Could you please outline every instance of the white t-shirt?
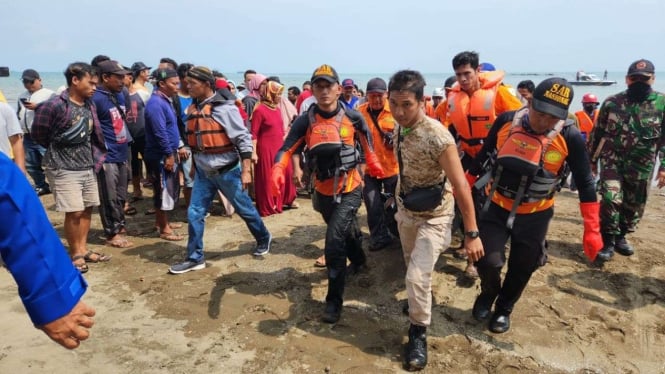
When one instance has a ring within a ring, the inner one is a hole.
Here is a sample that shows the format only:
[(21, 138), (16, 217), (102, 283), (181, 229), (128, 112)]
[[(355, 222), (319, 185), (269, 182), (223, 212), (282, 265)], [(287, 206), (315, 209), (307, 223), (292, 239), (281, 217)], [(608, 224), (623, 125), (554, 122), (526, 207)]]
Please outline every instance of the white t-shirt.
[(22, 128), (24, 133), (29, 133), (31, 127), (34, 120), (34, 111), (28, 109), (24, 107), (20, 100), (23, 98), (32, 103), (37, 104), (47, 100), (56, 94), (51, 90), (46, 88), (42, 88), (31, 94), (27, 91), (23, 92), (19, 97), (18, 106), (18, 112), (19, 122)]
[(311, 105), (317, 103), (317, 99), (312, 95), (304, 100), (303, 101), (300, 106), (299, 110), (299, 114), (306, 112)]
[(15, 112), (9, 104), (0, 101), (0, 151), (4, 153), (9, 157), (12, 157), (11, 146), (9, 139), (9, 137), (17, 134), (23, 134), (22, 130)]

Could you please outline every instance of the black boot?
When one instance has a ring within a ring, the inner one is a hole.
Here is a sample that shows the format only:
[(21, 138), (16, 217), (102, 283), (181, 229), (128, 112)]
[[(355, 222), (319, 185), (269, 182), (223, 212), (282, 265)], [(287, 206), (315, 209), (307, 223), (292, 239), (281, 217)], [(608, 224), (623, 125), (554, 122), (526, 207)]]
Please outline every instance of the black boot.
[(501, 268), (492, 268), (478, 267), (478, 271), (481, 281), (481, 294), (476, 299), (473, 306), (472, 314), (475, 319), (479, 321), (486, 321), (490, 316), (492, 307), (501, 287), (501, 276), (500, 278)]
[(405, 365), (408, 370), (422, 370), (427, 364), (427, 350), (426, 331), (426, 327), (411, 324), (409, 330), (409, 340), (407, 345)]
[(341, 304), (334, 302), (327, 302), (321, 319), (323, 322), (333, 324), (338, 322), (341, 316), (342, 306)]
[(614, 248), (618, 254), (625, 256), (630, 256), (634, 254), (634, 248), (629, 244), (628, 243), (623, 234), (619, 235), (617, 235), (615, 239)]
[(604, 245), (600, 252), (597, 255), (596, 262), (602, 263), (608, 261), (613, 257), (615, 248), (614, 235), (608, 234), (603, 234), (602, 236)]
[(489, 325), (489, 331), (496, 333), (502, 333), (507, 332), (510, 328), (510, 313), (503, 310), (496, 310), (492, 316)]

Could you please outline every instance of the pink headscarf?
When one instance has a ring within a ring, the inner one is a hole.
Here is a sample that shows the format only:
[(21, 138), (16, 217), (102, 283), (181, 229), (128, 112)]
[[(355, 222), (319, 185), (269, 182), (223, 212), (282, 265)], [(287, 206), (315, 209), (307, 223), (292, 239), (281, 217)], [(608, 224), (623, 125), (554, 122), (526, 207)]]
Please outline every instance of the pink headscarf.
[(259, 100), (261, 98), (259, 90), (260, 85), (263, 81), (267, 79), (267, 77), (261, 74), (257, 73), (248, 83), (249, 96), (251, 96)]

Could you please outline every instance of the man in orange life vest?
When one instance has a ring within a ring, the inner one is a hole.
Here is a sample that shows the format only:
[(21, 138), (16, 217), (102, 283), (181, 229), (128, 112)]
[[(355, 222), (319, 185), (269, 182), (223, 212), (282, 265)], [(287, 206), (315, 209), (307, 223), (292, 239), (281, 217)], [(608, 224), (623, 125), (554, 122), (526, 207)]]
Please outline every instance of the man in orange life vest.
[[(328, 291), (322, 321), (328, 323), (336, 323), (341, 315), (346, 274), (356, 274), (365, 267), (366, 258), (361, 245), (361, 235), (356, 215), (362, 199), (362, 180), (365, 167), (360, 164), (366, 164), (368, 174), (381, 179), (384, 174), (380, 163), (372, 148), (372, 140), (367, 124), (361, 115), (354, 110), (346, 109), (339, 99), (342, 90), (337, 72), (330, 65), (322, 65), (315, 70), (311, 78), (313, 96), (317, 99), (317, 103), (312, 105), (306, 113), (295, 120), (276, 158), (272, 173), (273, 192), (277, 195), (284, 186), (284, 170), (293, 157), (294, 179), (297, 186), (302, 187), (302, 170), (300, 166), (300, 154), (307, 145), (306, 158), (315, 179), (314, 185), (315, 191), (312, 197), (314, 209), (321, 213), (327, 226), (324, 252), (328, 271)], [(351, 263), (347, 269), (347, 257)]]
[(367, 218), (370, 235), (369, 251), (377, 251), (384, 248), (393, 242), (393, 236), (389, 229), (388, 222), (395, 222), (387, 217), (381, 192), (394, 196), (399, 171), (397, 159), (393, 151), (393, 133), (395, 126), (395, 121), (391, 113), (387, 100), (387, 84), (382, 78), (373, 78), (367, 84), (367, 102), (360, 105), (357, 110), (364, 118), (370, 130), (373, 141), (374, 150), (384, 172), (383, 178), (378, 177), (367, 172), (364, 177), (363, 197), (367, 211)]
[(600, 104), (596, 96), (592, 93), (588, 93), (583, 96), (582, 100), (583, 110), (576, 112), (575, 115), (578, 121), (581, 134), (586, 141), (593, 128), (598, 112), (598, 108)]
[[(567, 120), (569, 106), (573, 96), (572, 86), (563, 78), (550, 78), (536, 86), (530, 106), (502, 114), (496, 120), (483, 145), (482, 149), (467, 173), (470, 186), (475, 184), (487, 158), (492, 157), (494, 166), (483, 179), (491, 176), (488, 198), (482, 209), (479, 223), (480, 235), (486, 253), (476, 264), (481, 281), (481, 292), (473, 306), (473, 317), (480, 321), (490, 319), (489, 330), (499, 334), (510, 329), (510, 315), (534, 271), (547, 261), (545, 238), (553, 212), (553, 197), (561, 180), (564, 162), (568, 163), (579, 190), (580, 207), (584, 222), (583, 248), (586, 255), (593, 261), (603, 245), (599, 230), (599, 204), (596, 199), (595, 185), (583, 139), (573, 121)], [(511, 242), (508, 270), (502, 285), (501, 281), (501, 270), (505, 262), (505, 244), (509, 238)], [(496, 308), (490, 318), (493, 304)]]
[[(453, 58), (452, 63), (458, 84), (452, 87), (448, 99), (448, 108), (447, 121), (449, 125), (449, 129), (458, 141), (459, 147), (462, 154), (461, 162), (464, 170), (468, 170), (471, 162), (481, 148), (484, 140), (497, 116), (504, 112), (520, 108), (522, 104), (510, 91), (507, 86), (501, 85), (505, 72), (496, 70), (482, 71), (482, 68), (488, 69), (487, 64), (484, 63), (481, 69), (477, 52), (465, 51), (458, 54)], [(483, 199), (479, 190), (475, 190), (473, 194), (475, 203), (477, 208), (482, 205)], [(464, 273), (475, 278), (476, 273), (470, 261)], [(464, 257), (464, 249), (459, 249), (455, 257)]]

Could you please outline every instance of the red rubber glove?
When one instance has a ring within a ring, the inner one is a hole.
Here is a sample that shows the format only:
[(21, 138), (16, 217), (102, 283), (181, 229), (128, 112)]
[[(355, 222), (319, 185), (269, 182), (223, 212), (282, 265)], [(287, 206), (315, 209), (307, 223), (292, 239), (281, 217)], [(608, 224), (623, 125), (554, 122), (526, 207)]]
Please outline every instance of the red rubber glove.
[(376, 178), (380, 178), (384, 177), (384, 171), (378, 159), (374, 153), (366, 153), (366, 159), (367, 171), (369, 175)]
[(278, 163), (273, 166), (271, 176), (271, 188), (273, 196), (277, 197), (281, 195), (281, 190), (285, 183), (285, 176), (284, 165)]
[(474, 176), (472, 175), (467, 171), (466, 173), (465, 171), (465, 176), (469, 185), (470, 189), (474, 189), (474, 185), (479, 178), (478, 176)]
[(584, 223), (583, 247), (585, 254), (592, 262), (595, 260), (598, 253), (603, 247), (603, 241), (600, 232), (600, 221), (599, 212), (600, 206), (599, 202), (580, 202), (580, 208)]

